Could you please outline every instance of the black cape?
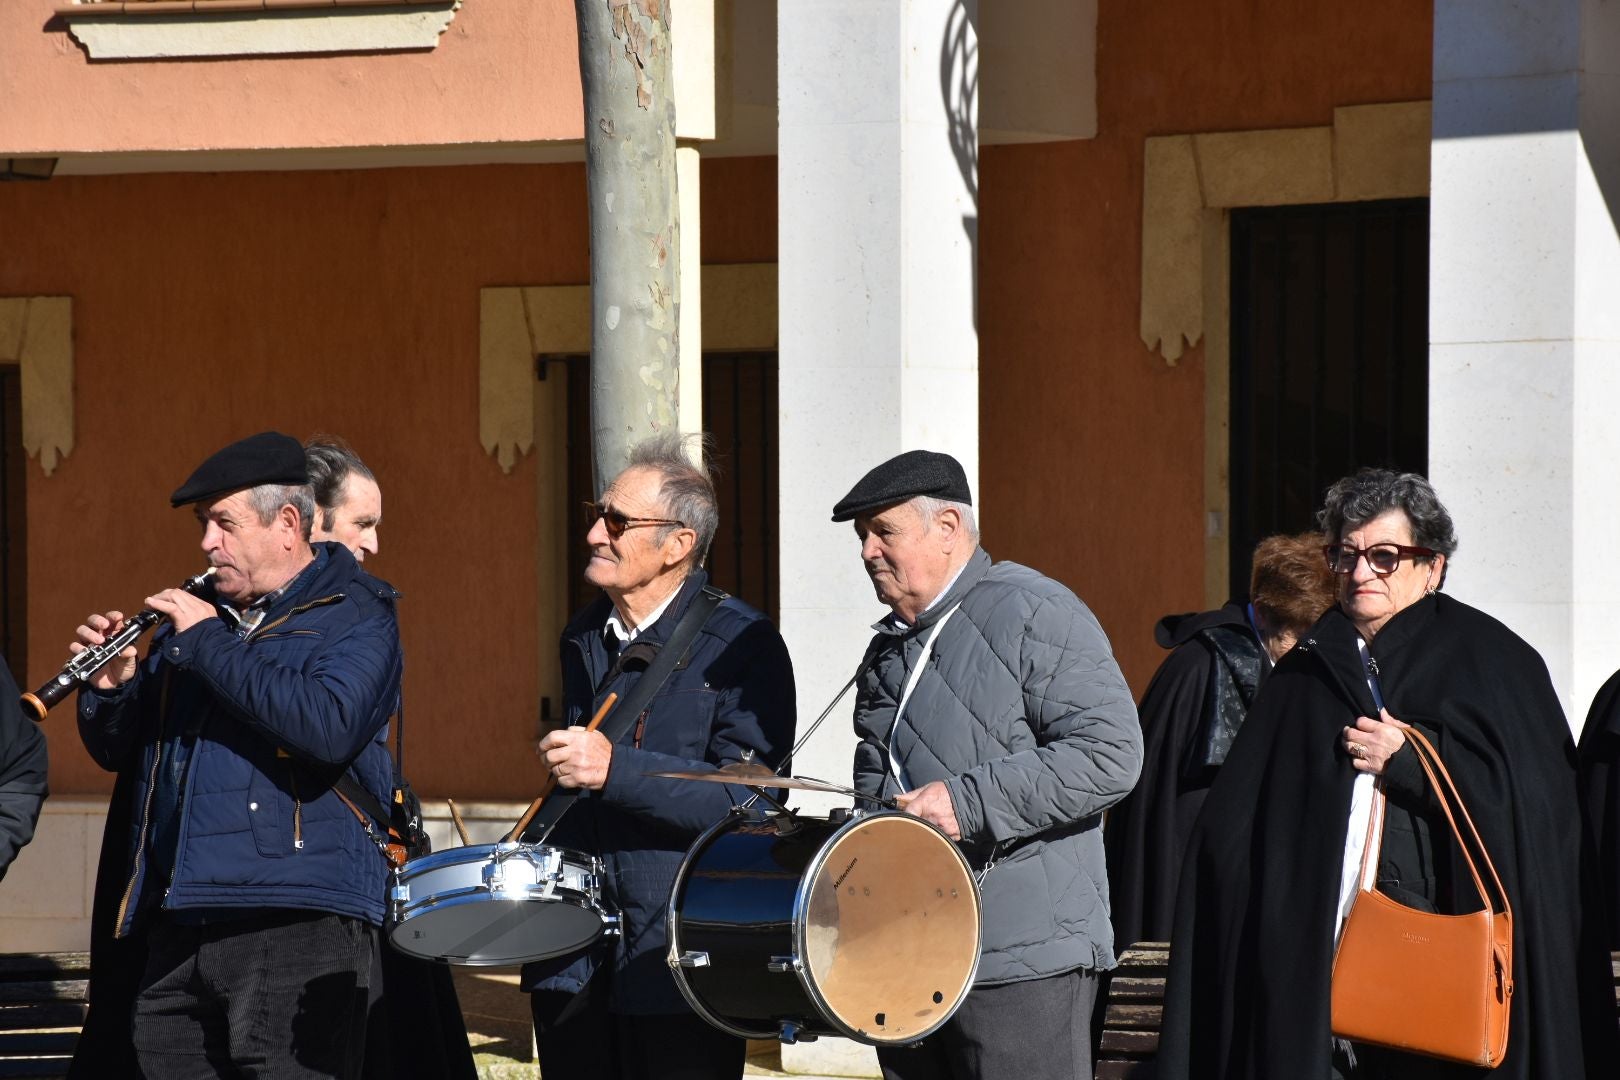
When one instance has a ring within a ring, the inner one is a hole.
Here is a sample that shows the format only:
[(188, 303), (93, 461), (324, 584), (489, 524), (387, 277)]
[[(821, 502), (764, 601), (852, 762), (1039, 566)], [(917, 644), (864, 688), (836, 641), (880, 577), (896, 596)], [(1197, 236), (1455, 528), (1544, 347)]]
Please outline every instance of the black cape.
[(38, 725), (23, 714), (20, 705), (20, 694), (3, 657), (0, 657), (0, 875), (1, 879), (20, 849), (30, 841), (47, 792), (48, 759), (46, 741)]
[(1616, 672), (1601, 688), (1594, 699), (1581, 734), (1579, 749), (1581, 782), (1588, 822), (1596, 843), (1600, 887), (1606, 907), (1607, 942), (1611, 950), (1620, 951), (1620, 672)]
[(1111, 914), (1116, 949), (1142, 941), (1166, 941), (1171, 933), (1178, 879), (1187, 840), (1220, 764), (1210, 758), (1224, 755), (1226, 731), (1235, 733), (1253, 699), (1261, 674), (1269, 665), (1250, 624), (1244, 601), (1232, 601), (1216, 611), (1164, 617), (1154, 629), (1158, 645), (1172, 650), (1153, 677), (1139, 704), (1144, 743), (1142, 775), (1132, 793), (1108, 812), (1105, 831)]
[[(1259, 696), (1212, 790), (1190, 843), (1177, 905), (1158, 1077), (1263, 1080), (1326, 1080), (1330, 1075), (1330, 984), (1340, 872), (1354, 770), (1342, 750), (1341, 730), (1356, 716), (1375, 712), (1350, 621), (1335, 609), (1278, 665)], [(1492, 1080), (1612, 1078), (1620, 1050), (1608, 956), (1603, 945), (1591, 849), (1581, 826), (1572, 740), (1544, 664), (1536, 651), (1495, 620), (1444, 595), (1420, 600), (1390, 620), (1371, 645), (1387, 706), (1394, 716), (1438, 734), (1437, 746), (1477, 824), (1514, 907), (1516, 980), (1508, 1053)], [(1469, 882), (1453, 896), (1436, 896), (1441, 911), (1464, 912), (1481, 906)], [(1449, 835), (1440, 840), (1439, 857), (1453, 864), (1444, 879), (1467, 883)], [(1400, 994), (1399, 972), (1390, 972), (1390, 993)], [(1485, 1070), (1458, 1069), (1457, 1076), (1485, 1076)], [(1427, 1067), (1426, 1059), (1412, 1058), (1414, 1073)]]

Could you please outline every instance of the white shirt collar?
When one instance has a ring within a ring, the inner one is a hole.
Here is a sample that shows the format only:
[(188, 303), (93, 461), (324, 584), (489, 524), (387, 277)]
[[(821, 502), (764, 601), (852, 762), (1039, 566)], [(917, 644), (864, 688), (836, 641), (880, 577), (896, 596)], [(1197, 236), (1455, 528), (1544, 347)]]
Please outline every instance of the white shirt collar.
[(616, 607), (612, 608), (604, 623), (604, 635), (609, 633), (613, 634), (621, 648), (630, 643), (654, 624), (677, 597), (684, 583), (684, 579), (636, 628), (626, 629)]

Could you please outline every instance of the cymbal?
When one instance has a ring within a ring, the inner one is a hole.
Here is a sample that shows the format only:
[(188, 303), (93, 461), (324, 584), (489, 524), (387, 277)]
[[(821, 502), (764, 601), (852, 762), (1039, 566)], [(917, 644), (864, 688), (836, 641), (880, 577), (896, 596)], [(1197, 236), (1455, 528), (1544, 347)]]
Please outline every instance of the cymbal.
[(777, 776), (767, 767), (753, 763), (734, 763), (715, 770), (699, 771), (664, 771), (650, 772), (644, 775), (666, 778), (764, 788), (779, 788), (851, 795), (859, 797), (853, 789), (806, 777)]

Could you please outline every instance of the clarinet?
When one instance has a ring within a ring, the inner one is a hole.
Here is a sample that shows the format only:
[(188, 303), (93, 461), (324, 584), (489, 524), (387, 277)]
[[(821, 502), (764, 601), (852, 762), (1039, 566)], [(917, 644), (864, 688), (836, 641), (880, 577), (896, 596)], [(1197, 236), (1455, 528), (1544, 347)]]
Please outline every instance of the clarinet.
[[(43, 721), (49, 711), (79, 685), (87, 684), (93, 675), (150, 629), (165, 620), (166, 616), (148, 607), (127, 619), (119, 631), (100, 645), (88, 647), (73, 656), (54, 677), (34, 692), (21, 694), (21, 704), (36, 722)], [(187, 579), (180, 587), (196, 596), (216, 571), (211, 567), (204, 572)]]

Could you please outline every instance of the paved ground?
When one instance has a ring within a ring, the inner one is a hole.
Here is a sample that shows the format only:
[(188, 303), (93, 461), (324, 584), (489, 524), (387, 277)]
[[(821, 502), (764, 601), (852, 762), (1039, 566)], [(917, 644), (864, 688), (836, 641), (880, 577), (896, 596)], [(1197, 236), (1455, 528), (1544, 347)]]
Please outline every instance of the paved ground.
[[(453, 975), (482, 1080), (539, 1080), (539, 1069), (535, 1063), (532, 1030), (527, 997), (518, 988), (518, 976), (516, 970), (454, 967)], [(776, 1042), (752, 1043), (747, 1076), (787, 1077), (780, 1069), (780, 1054)], [(820, 1080), (801, 1076), (795, 1080)]]

